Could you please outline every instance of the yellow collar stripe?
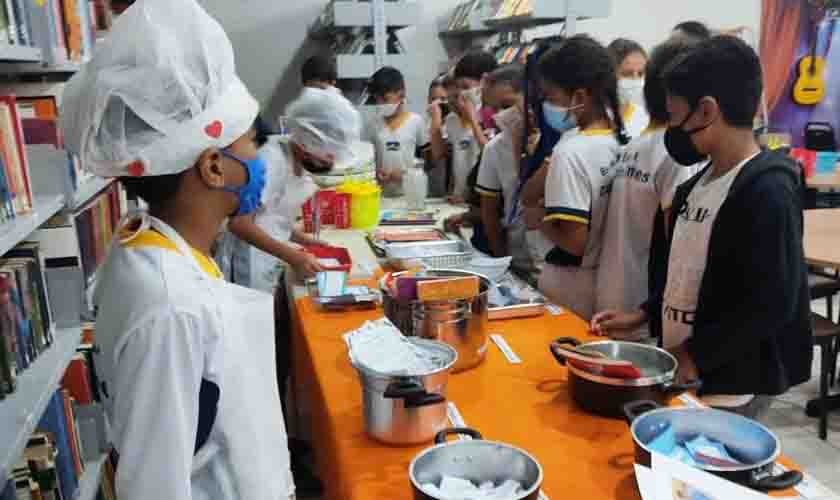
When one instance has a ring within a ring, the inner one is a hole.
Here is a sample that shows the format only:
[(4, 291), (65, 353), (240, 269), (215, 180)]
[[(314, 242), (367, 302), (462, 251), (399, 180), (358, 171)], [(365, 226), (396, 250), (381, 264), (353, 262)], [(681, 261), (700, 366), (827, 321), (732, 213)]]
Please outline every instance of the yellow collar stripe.
[[(150, 229), (141, 232), (123, 245), (129, 248), (154, 247), (161, 248), (180, 253), (174, 243), (159, 232)], [(223, 276), (217, 265), (212, 259), (195, 249), (191, 248), (193, 254), (203, 271), (210, 276), (220, 280)]]

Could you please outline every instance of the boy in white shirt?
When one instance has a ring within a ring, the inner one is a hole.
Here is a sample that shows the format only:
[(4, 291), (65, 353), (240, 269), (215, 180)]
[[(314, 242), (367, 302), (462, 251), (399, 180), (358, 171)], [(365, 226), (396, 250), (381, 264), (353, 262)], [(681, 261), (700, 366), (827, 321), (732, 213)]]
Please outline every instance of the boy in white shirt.
[(493, 54), (481, 51), (467, 53), (456, 65), (453, 75), (455, 86), (450, 88), (449, 102), (454, 112), (444, 118), (432, 108), (431, 142), (433, 159), (439, 161), (447, 156), (447, 145), (443, 138), (445, 134), (452, 147), (451, 157), (452, 175), (451, 202), (462, 203), (470, 197), (468, 178), (473, 168), (477, 165), (483, 148), (487, 141), (481, 123), (479, 111), (482, 105), (481, 86), (482, 78), (497, 68), (498, 64)]
[(405, 110), (405, 80), (400, 71), (391, 67), (384, 67), (375, 73), (368, 83), (368, 90), (375, 103), (372, 123), (368, 123), (368, 128), (375, 151), (377, 177), (383, 187), (383, 196), (394, 197), (402, 195), (402, 172), (413, 167), (418, 152), (427, 146), (429, 141), (425, 122), (420, 115)]
[(647, 66), (644, 93), (651, 120), (649, 128), (626, 146), (616, 169), (603, 238), (603, 247), (598, 272), (598, 310), (632, 310), (648, 299), (648, 265), (651, 242), (657, 210), (661, 207), (668, 220), (672, 200), (677, 187), (695, 174), (697, 168), (680, 166), (670, 157), (665, 146), (665, 135), (669, 118), (666, 105), (666, 92), (662, 75), (666, 67), (676, 58), (692, 48), (687, 40), (677, 39), (664, 43), (655, 49)]

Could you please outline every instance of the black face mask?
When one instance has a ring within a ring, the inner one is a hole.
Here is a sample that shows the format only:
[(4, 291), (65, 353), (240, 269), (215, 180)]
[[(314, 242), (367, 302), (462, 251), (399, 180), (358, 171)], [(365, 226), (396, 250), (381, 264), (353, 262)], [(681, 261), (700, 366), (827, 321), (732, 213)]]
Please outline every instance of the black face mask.
[(698, 151), (692, 140), (693, 135), (710, 127), (713, 122), (703, 126), (690, 130), (685, 130), (683, 127), (697, 110), (696, 106), (679, 126), (668, 128), (665, 135), (665, 144), (668, 154), (679, 164), (685, 166), (692, 166), (704, 160), (707, 156)]

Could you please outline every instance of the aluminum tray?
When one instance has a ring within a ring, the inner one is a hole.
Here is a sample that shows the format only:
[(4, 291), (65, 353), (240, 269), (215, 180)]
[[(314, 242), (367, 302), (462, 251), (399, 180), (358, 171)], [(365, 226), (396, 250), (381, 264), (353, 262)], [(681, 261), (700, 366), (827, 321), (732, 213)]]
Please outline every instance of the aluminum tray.
[(347, 295), (336, 297), (320, 297), (316, 279), (309, 279), (305, 282), (308, 295), (312, 302), (326, 308), (333, 309), (340, 309), (356, 307), (375, 307), (381, 301), (381, 297), (379, 293), (372, 293), (364, 295)]
[[(504, 306), (494, 306), (491, 302), (488, 314), (489, 320), (496, 320), (538, 316), (543, 314), (547, 302), (540, 292), (518, 278), (508, 274), (496, 284), (501, 287), (507, 287), (512, 290), (518, 302)], [(525, 292), (520, 294), (515, 293), (518, 291)]]
[(389, 265), (400, 270), (410, 269), (418, 267), (424, 267), (458, 269), (466, 264), (472, 256), (473, 251), (470, 245), (462, 240), (446, 240), (444, 241), (437, 241), (406, 243), (394, 243), (385, 245), (385, 255)]

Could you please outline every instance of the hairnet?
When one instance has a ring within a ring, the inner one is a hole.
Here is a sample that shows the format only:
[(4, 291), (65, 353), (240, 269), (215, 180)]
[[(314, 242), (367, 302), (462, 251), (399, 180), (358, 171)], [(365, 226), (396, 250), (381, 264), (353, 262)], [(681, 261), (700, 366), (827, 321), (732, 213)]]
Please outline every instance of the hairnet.
[(299, 97), (287, 107), (285, 115), (290, 138), (309, 152), (334, 155), (336, 164), (352, 164), (354, 157), (352, 145), (360, 141), (361, 131), (361, 118), (357, 110), (344, 96), (337, 92), (312, 88), (305, 88)]
[(201, 153), (209, 147), (227, 147), (248, 131), (258, 111), (258, 105), (236, 74), (232, 46), (222, 27), (193, 0), (139, 0), (116, 20), (109, 36), (97, 49), (92, 60), (68, 82), (64, 94), (60, 122), (68, 149), (80, 155), (86, 168), (104, 177), (175, 174), (191, 168)]

